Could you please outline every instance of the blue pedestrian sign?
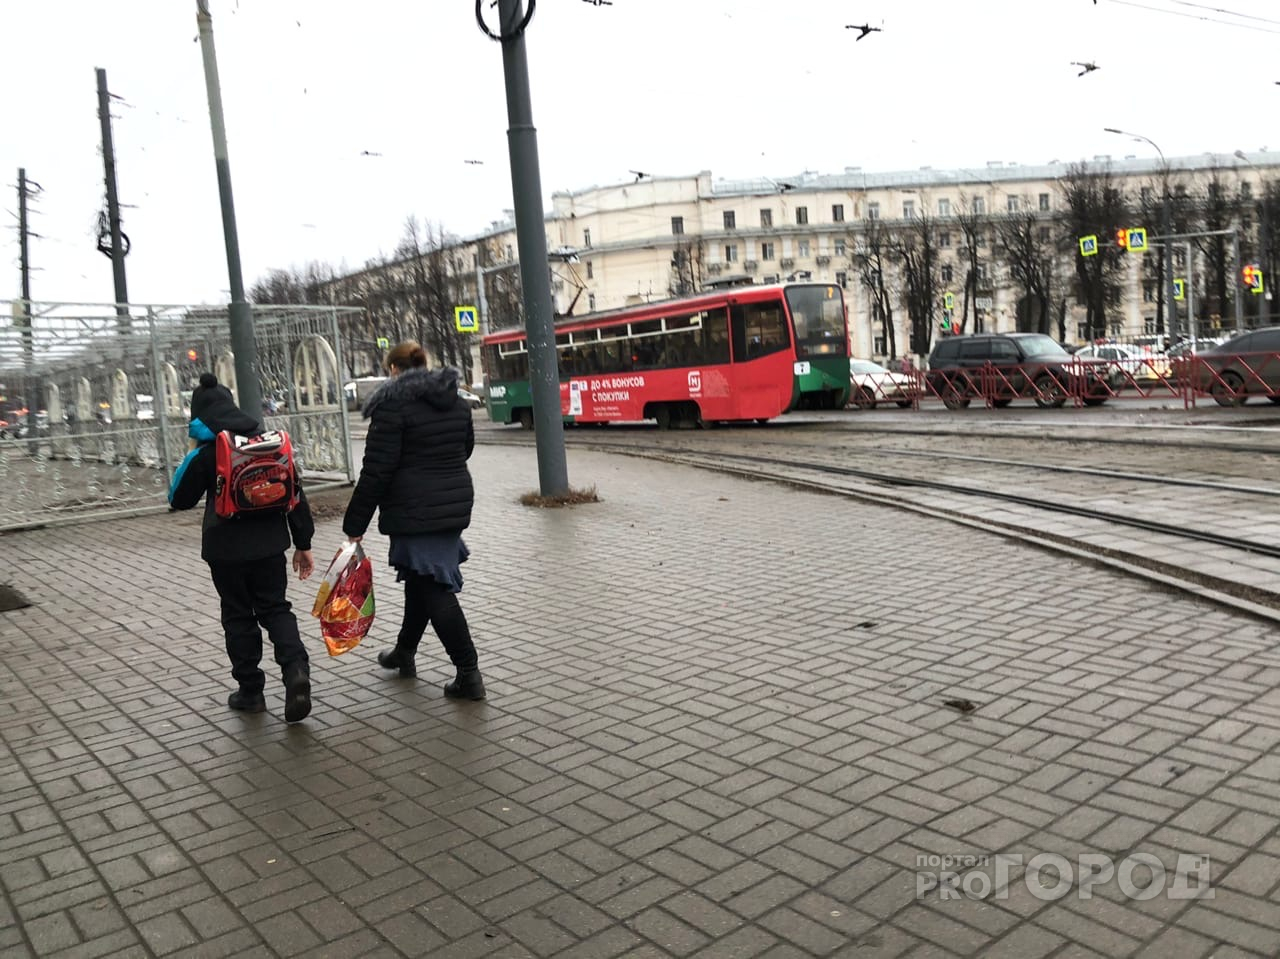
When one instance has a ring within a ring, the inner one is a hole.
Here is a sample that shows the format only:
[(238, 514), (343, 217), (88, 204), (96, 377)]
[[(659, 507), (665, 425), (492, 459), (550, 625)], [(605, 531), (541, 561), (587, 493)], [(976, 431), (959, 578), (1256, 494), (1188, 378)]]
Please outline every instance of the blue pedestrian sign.
[(1137, 227), (1139, 228), (1131, 228), (1126, 230), (1126, 243), (1127, 249), (1131, 252), (1145, 252), (1147, 249), (1147, 237), (1145, 228)]
[(1174, 288), (1174, 292), (1173, 297), (1175, 301), (1185, 301), (1185, 280), (1181, 278), (1176, 278), (1173, 280)]
[(1095, 234), (1079, 237), (1079, 243), (1080, 253), (1082, 257), (1087, 257), (1096, 255), (1098, 251), (1097, 244), (1097, 236)]
[(478, 312), (475, 306), (455, 306), (455, 326), (458, 332), (467, 333), (475, 333), (479, 331)]

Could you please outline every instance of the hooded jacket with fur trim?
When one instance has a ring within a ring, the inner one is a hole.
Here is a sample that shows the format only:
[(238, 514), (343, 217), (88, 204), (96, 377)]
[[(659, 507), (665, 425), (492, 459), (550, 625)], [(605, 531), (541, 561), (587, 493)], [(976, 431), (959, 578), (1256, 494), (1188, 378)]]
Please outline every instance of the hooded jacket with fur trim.
[(375, 508), (379, 510), (378, 530), (387, 535), (402, 535), (459, 531), (469, 527), (474, 500), (474, 486), (466, 463), (474, 448), (474, 430), (470, 408), (458, 395), (458, 371), (448, 367), (429, 370), (421, 368), (410, 369), (385, 382), (365, 403), (362, 414), (370, 421), (361, 473), (344, 517), (343, 530), (347, 536), (362, 536), (368, 528)]

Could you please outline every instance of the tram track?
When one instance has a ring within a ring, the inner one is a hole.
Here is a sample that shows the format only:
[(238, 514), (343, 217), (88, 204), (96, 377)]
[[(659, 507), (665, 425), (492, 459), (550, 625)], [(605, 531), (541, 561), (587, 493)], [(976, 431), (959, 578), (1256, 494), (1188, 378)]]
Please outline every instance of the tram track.
[[(1267, 497), (1280, 497), (1280, 488), (1068, 464), (1047, 464), (942, 451), (860, 447), (831, 450), (828, 435), (822, 445), (790, 443), (787, 456), (729, 450), (701, 444), (679, 443), (670, 433), (641, 436), (573, 435), (571, 448), (632, 456), (721, 472), (928, 515), (1113, 568), (1280, 625), (1280, 536), (1239, 535), (1228, 521), (1218, 528), (1104, 508), (1084, 502), (1090, 491), (1072, 487), (1078, 481), (1146, 486), (1165, 495), (1175, 487), (1219, 504), (1223, 516), (1249, 517)], [(894, 457), (941, 460), (983, 471), (974, 482), (922, 477), (918, 467), (897, 472), (830, 461), (843, 453), (889, 461)], [(1055, 474), (1063, 484), (1054, 496), (1027, 492), (1036, 474)], [(490, 434), (481, 441), (533, 445), (531, 436)]]

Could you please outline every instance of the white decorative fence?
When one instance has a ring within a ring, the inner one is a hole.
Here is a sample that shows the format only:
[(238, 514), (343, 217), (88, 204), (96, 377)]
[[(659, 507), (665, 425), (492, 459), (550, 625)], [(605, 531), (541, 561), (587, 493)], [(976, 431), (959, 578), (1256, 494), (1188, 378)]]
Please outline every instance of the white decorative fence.
[[(0, 334), (0, 531), (167, 508), (165, 494), (174, 469), (186, 453), (190, 394), (201, 372), (211, 370), (235, 393), (236, 383), (226, 306), (131, 306), (127, 317), (118, 316), (114, 306), (32, 303), (30, 335), (17, 319)], [(254, 306), (252, 310), (265, 424), (290, 431), (308, 487), (353, 481), (354, 473), (343, 392), (344, 365), (340, 350), (339, 321), (358, 308), (332, 307)]]

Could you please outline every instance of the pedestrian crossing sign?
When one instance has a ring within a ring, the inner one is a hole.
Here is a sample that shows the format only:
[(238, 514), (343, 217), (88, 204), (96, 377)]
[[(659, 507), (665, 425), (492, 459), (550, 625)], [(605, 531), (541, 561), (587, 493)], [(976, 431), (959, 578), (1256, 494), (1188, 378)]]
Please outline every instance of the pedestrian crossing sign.
[(475, 306), (455, 306), (455, 326), (458, 332), (467, 333), (475, 333), (479, 331), (478, 314)]
[(1176, 301), (1185, 301), (1185, 280), (1181, 278), (1176, 278), (1173, 280), (1174, 290), (1173, 299)]
[(1096, 255), (1098, 251), (1096, 234), (1079, 237), (1079, 245), (1081, 256), (1087, 257)]
[(1147, 237), (1145, 228), (1139, 227), (1137, 228), (1131, 228), (1126, 230), (1126, 246), (1129, 252), (1145, 252), (1147, 249)]

